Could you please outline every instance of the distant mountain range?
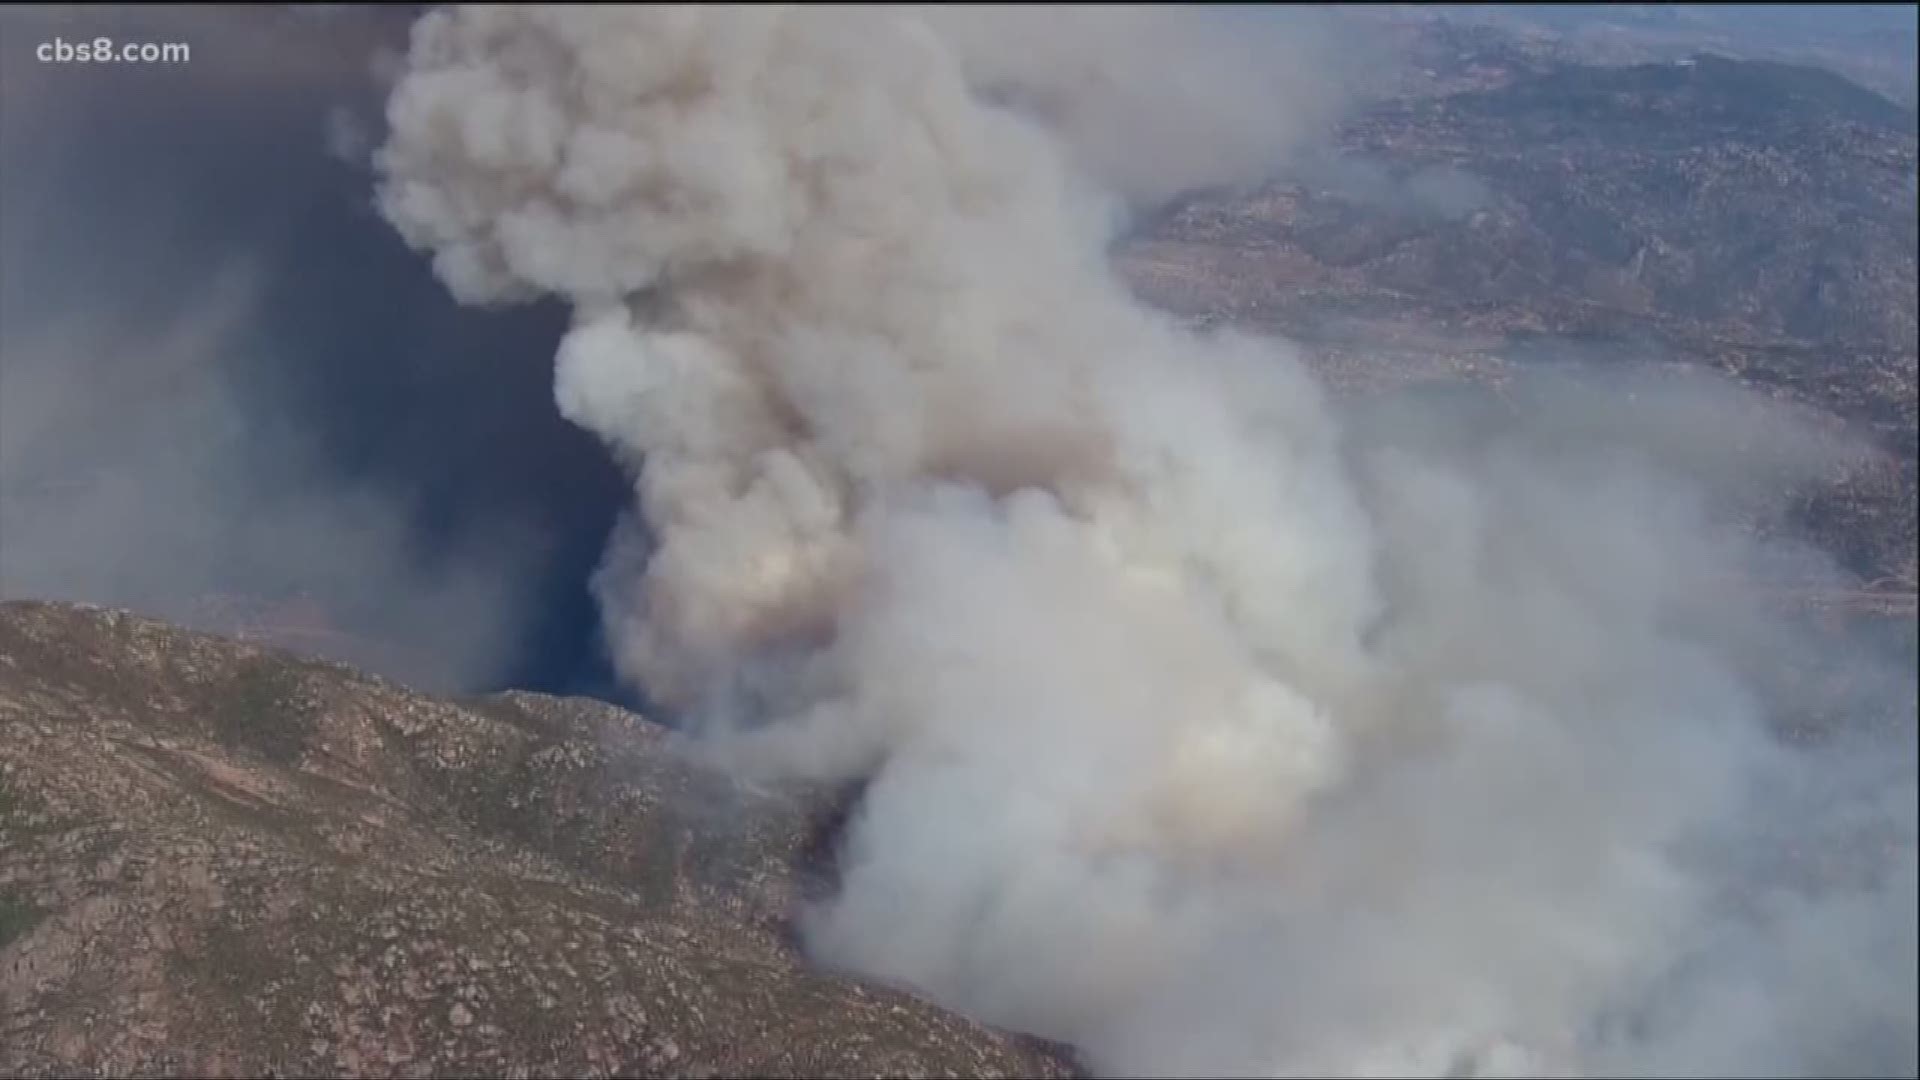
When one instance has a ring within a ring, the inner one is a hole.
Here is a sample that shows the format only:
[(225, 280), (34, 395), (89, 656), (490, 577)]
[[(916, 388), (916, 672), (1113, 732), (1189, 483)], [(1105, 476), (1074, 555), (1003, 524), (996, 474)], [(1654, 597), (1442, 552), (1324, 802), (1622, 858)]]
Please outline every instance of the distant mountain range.
[(1195, 319), (1264, 326), (1304, 342), (1336, 387), (1456, 377), (1491, 379), (1527, 359), (1568, 354), (1698, 364), (1802, 403), (1873, 437), (1884, 451), (1874, 469), (1821, 496), (1819, 537), (1865, 576), (1913, 576), (1916, 425), (1916, 145), (1914, 112), (1824, 69), (1700, 55), (1670, 62), (1605, 67), (1556, 61), (1506, 32), (1468, 27), (1478, 50), (1437, 79), (1456, 87), (1398, 94), (1361, 111), (1323, 149), (1260, 190), (1199, 193), (1143, 224), (1119, 252), (1122, 269), (1144, 296)]
[(1450, 51), (1472, 51), (1475, 40), (1503, 39), (1534, 54), (1568, 62), (1615, 65), (1677, 60), (1701, 51), (1738, 59), (1775, 60), (1822, 67), (1911, 107), (1916, 95), (1916, 44), (1920, 39), (1920, 18), (1912, 4), (1507, 4), (1499, 5), (1389, 5), (1355, 12), (1369, 23), (1414, 30), (1415, 53), (1425, 67), (1446, 67)]

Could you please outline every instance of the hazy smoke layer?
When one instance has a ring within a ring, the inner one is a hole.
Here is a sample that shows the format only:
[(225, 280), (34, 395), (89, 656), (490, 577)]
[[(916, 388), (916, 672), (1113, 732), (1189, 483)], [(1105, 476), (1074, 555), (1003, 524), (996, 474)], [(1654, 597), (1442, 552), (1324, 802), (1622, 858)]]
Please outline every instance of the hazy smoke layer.
[(1041, 118), (1075, 164), (1096, 174), (1103, 188), (1135, 201), (1154, 202), (1195, 187), (1250, 184), (1269, 179), (1288, 151), (1320, 131), (1356, 87), (1356, 72), (1324, 62), (1336, 47), (1363, 65), (1362, 44), (1323, 13), (1304, 9), (1219, 7), (1208, 10), (1158, 5), (952, 5), (917, 6), (909, 13), (932, 26), (978, 93)]
[[(377, 113), (385, 92), (368, 76), (368, 57), (383, 43), (403, 46), (410, 19), (376, 7), (339, 10), (318, 21), (305, 9), (46, 7), (0, 10), (0, 597), (49, 597), (124, 606), (218, 630), (261, 629), (282, 645), (335, 656), (425, 687), (460, 690), (531, 684), (562, 690), (591, 658), (592, 609), (584, 585), (626, 486), (593, 439), (552, 414), (546, 344), (565, 322), (561, 311), (524, 309), (482, 318), (459, 308), (370, 206), (367, 173), (328, 156), (328, 118)], [(173, 65), (45, 64), (33, 58), (39, 42), (99, 38), (189, 44), (193, 62)]]
[[(1219, 40), (1214, 13), (935, 18), (882, 9), (473, 7), (424, 17), (390, 106), (381, 207), (461, 299), (481, 303), (558, 294), (578, 313), (558, 355), (557, 401), (633, 469), (643, 521), (609, 549), (598, 588), (624, 671), (658, 700), (711, 726), (720, 757), (764, 778), (868, 779), (835, 897), (806, 926), (820, 959), (909, 984), (990, 1020), (1074, 1042), (1100, 1071), (1144, 1075), (1909, 1070), (1915, 1049), (1913, 729), (1843, 725), (1795, 752), (1770, 733), (1763, 673), (1796, 639), (1751, 611), (1729, 579), (1759, 554), (1721, 528), (1706, 484), (1738, 463), (1715, 448), (1761, 431), (1713, 390), (1692, 387), (1622, 430), (1576, 389), (1549, 387), (1520, 422), (1412, 402), (1342, 419), (1282, 344), (1185, 331), (1134, 303), (1103, 259), (1113, 217), (1099, 193), (1164, 194), (1215, 146), (1230, 172), (1276, 151), (1255, 136), (1298, 125), (1287, 99), (1217, 112), (1213, 98), (1266, 87), (1257, 51), (1182, 52)], [(1112, 110), (1116, 99), (1220, 124), (1216, 131)], [(1821, 465), (1777, 443), (1759, 462), (1779, 474)], [(1861, 689), (1862, 706), (1910, 707), (1893, 685)], [(1056, 74), (1039, 80), (1008, 59), (1036, 47)], [(1831, 860), (1812, 872), (1782, 854), (1809, 844)], [(1156, 92), (1202, 70), (1206, 93)], [(996, 104), (1011, 84), (1041, 104)]]

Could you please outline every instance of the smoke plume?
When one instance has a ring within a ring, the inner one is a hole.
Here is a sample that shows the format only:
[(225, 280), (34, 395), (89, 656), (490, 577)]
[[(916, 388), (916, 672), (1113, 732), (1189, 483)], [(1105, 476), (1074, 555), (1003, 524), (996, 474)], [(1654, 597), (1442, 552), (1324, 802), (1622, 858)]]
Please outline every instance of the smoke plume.
[[(1914, 784), (1911, 686), (1862, 682), (1846, 721), (1789, 748), (1776, 660), (1812, 647), (1730, 580), (1763, 562), (1817, 569), (1817, 557), (1746, 540), (1710, 482), (1740, 462), (1722, 439), (1761, 431), (1732, 390), (1694, 387), (1623, 421), (1601, 392), (1556, 380), (1516, 418), (1409, 400), (1358, 413), (1334, 407), (1284, 342), (1188, 330), (1135, 302), (1105, 261), (1120, 204), (1260, 169), (1320, 115), (1305, 51), (1289, 48), (1281, 82), (1208, 11), (1041, 13), (746, 7), (587, 9), (481, 6), (424, 16), (389, 106), (380, 206), (460, 300), (483, 305), (557, 295), (574, 306), (554, 376), (559, 411), (600, 437), (635, 479), (635, 514), (606, 552), (596, 587), (621, 671), (704, 735), (715, 759), (761, 780), (864, 781), (832, 899), (806, 915), (806, 942), (819, 961), (906, 985), (993, 1022), (1072, 1042), (1100, 1072), (1147, 1075), (1909, 1071), (1915, 1053)], [(1824, 467), (1820, 454), (1762, 440), (1750, 465), (1785, 477)], [(1813, 873), (1784, 854), (1806, 845), (1832, 860)]]

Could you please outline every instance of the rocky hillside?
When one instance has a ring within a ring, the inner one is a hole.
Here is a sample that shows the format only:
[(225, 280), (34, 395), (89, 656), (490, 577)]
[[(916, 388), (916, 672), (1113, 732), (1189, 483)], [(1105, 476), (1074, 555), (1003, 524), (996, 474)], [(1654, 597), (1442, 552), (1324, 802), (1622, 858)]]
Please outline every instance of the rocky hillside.
[(986, 1029), (903, 994), (807, 969), (787, 928), (796, 902), (820, 884), (832, 799), (746, 792), (684, 761), (666, 730), (599, 702), (512, 694), (471, 701), (436, 700), (345, 669), (96, 608), (0, 603), (0, 1075), (208, 1075), (1071, 1076), (1059, 1050)]

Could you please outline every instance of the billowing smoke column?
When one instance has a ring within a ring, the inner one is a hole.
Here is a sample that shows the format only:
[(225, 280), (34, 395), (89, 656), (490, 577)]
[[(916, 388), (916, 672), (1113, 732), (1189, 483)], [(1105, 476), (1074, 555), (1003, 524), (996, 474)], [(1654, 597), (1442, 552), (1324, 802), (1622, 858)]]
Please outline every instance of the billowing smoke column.
[[(639, 517), (610, 547), (597, 587), (622, 669), (655, 700), (706, 727), (717, 758), (765, 779), (867, 780), (834, 897), (804, 927), (819, 960), (904, 983), (991, 1021), (1070, 1041), (1102, 1072), (1151, 1074), (1911, 1069), (1915, 1043), (1911, 727), (1892, 750), (1843, 733), (1793, 753), (1772, 737), (1746, 671), (1778, 639), (1719, 582), (1743, 552), (1684, 483), (1659, 481), (1634, 455), (1585, 455), (1550, 402), (1537, 429), (1462, 433), (1431, 414), (1345, 424), (1282, 344), (1185, 330), (1133, 301), (1104, 258), (1121, 206), (1102, 191), (1149, 197), (1197, 180), (1186, 145), (1226, 146), (1219, 165), (1256, 174), (1303, 121), (1280, 123), (1305, 57), (1221, 43), (1218, 14), (1135, 8), (1091, 13), (1078, 60), (1060, 17), (870, 9), (469, 7), (424, 17), (390, 106), (381, 206), (458, 297), (477, 304), (559, 294), (577, 310), (556, 362), (559, 409), (603, 438), (635, 476)], [(1853, 858), (1854, 878), (1808, 883), (1771, 858), (1776, 845), (1809, 840)], [(1143, 141), (1115, 138), (1116, 93)], [(1045, 33), (1037, 71), (1013, 60)]]

